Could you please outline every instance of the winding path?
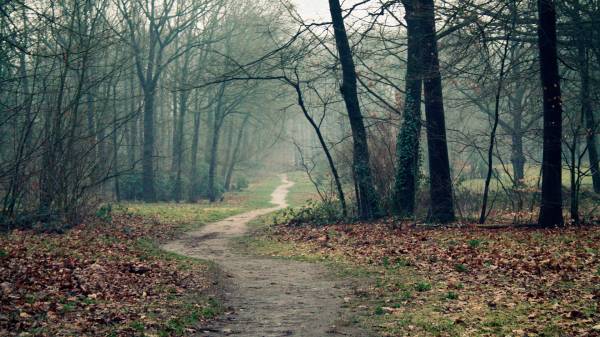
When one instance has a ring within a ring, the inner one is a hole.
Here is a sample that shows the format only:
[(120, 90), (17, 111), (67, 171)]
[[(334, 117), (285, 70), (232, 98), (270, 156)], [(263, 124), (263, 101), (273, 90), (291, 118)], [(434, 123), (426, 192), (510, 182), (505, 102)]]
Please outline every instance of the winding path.
[(227, 316), (202, 332), (199, 336), (246, 336), (251, 337), (298, 336), (307, 337), (346, 336), (359, 337), (368, 335), (354, 329), (343, 317), (342, 300), (349, 290), (331, 277), (323, 267), (317, 264), (253, 256), (236, 252), (229, 241), (244, 234), (247, 229), (247, 223), (254, 218), (287, 207), (286, 198), (289, 188), (295, 184), (282, 175), (282, 183), (272, 194), (273, 208), (255, 210), (204, 226), (200, 230), (188, 233), (181, 239), (169, 243), (162, 248), (169, 251), (192, 257), (214, 261), (226, 274), (229, 281), (226, 285), (225, 305), (234, 309), (235, 313)]

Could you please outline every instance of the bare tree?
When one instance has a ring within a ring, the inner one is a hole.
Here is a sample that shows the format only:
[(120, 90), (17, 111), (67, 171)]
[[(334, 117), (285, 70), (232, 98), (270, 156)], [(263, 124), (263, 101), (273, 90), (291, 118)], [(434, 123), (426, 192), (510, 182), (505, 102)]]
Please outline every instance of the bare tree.
[(354, 145), (353, 164), (353, 168), (356, 182), (358, 213), (359, 217), (366, 219), (379, 216), (379, 200), (374, 188), (370, 164), (366, 130), (364, 124), (359, 102), (357, 90), (357, 79), (355, 66), (347, 35), (341, 8), (339, 0), (329, 0), (329, 4), (338, 54), (343, 76), (340, 89), (345, 102), (352, 131)]

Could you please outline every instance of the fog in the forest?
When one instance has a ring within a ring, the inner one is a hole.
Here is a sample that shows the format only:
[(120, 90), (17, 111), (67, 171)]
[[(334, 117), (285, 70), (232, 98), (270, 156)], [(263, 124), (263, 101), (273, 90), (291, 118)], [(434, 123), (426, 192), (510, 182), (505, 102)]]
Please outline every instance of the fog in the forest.
[(331, 204), (342, 216), (366, 219), (392, 215), (433, 222), (474, 221), (557, 224), (570, 221), (578, 223), (596, 218), (600, 183), (597, 143), (600, 100), (600, 31), (597, 2), (556, 1), (555, 11), (541, 11), (532, 1), (345, 1), (339, 6), (339, 1), (122, 0), (50, 1), (5, 1), (0, 14), (0, 171), (1, 225), (10, 228), (59, 219), (66, 223), (76, 223), (106, 202), (220, 202), (226, 192), (243, 190), (258, 178), (283, 172), (306, 171), (324, 203)]

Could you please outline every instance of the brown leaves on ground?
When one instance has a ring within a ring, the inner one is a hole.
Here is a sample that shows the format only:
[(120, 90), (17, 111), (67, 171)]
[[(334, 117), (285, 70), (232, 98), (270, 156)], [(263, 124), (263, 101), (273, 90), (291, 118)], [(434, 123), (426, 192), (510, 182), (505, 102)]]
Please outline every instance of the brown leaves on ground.
[(332, 225), (321, 227), (276, 227), (271, 236), (276, 240), (298, 243), (317, 253), (344, 258), (360, 265), (374, 266), (380, 275), (377, 285), (368, 289), (371, 297), (381, 301), (376, 315), (396, 315), (388, 320), (382, 331), (394, 331), (388, 335), (495, 335), (600, 336), (600, 256), (600, 227), (537, 230), (508, 228), (499, 229), (449, 228), (423, 229), (397, 229), (387, 223), (364, 223), (352, 225)]
[(200, 318), (205, 309), (205, 300), (194, 303), (184, 303), (191, 296), (196, 296), (208, 287), (206, 265), (193, 261), (166, 255), (155, 249), (147, 239), (164, 239), (172, 236), (176, 227), (129, 216), (118, 216), (109, 224), (101, 223), (77, 226), (64, 234), (42, 234), (29, 231), (16, 231), (0, 237), (0, 335), (70, 336), (93, 335), (137, 335), (144, 331), (172, 335), (183, 333), (182, 316)]

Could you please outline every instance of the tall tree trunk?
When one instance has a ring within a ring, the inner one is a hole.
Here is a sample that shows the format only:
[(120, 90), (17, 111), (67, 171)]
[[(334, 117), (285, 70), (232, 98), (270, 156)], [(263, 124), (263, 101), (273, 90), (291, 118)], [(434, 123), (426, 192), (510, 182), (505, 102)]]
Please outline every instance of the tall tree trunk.
[(198, 179), (198, 174), (197, 169), (199, 140), (200, 136), (201, 112), (199, 102), (196, 96), (194, 107), (195, 105), (194, 118), (193, 133), (191, 150), (190, 169), (190, 183), (189, 201), (193, 202), (197, 201)]
[(405, 78), (405, 92), (404, 110), (402, 124), (397, 137), (396, 152), (397, 156), (395, 181), (392, 200), (393, 204), (393, 212), (401, 216), (410, 217), (414, 215), (416, 194), (419, 170), (419, 156), (421, 121), (421, 101), (422, 85), (421, 52), (421, 23), (422, 13), (417, 12), (420, 8), (415, 5), (415, 1), (405, 0), (403, 2), (406, 14), (407, 28), (407, 66)]
[(154, 128), (154, 104), (156, 84), (152, 81), (144, 84), (144, 120), (143, 124), (144, 130), (143, 156), (142, 160), (143, 172), (142, 179), (143, 199), (147, 202), (155, 202), (156, 200), (154, 173), (154, 151), (155, 147)]
[(453, 204), (452, 182), (451, 177), (446, 136), (445, 117), (443, 101), (442, 84), (439, 66), (435, 21), (435, 9), (433, 0), (417, 0), (423, 11), (423, 38), (422, 42), (424, 71), (424, 93), (428, 148), (429, 169), (430, 177), (430, 197), (431, 201), (429, 219), (430, 221), (444, 223), (455, 220)]
[[(505, 127), (505, 131), (509, 133), (511, 137), (511, 164), (513, 172), (513, 187), (517, 189), (522, 188), (525, 184), (525, 167), (526, 159), (524, 153), (524, 145), (523, 140), (525, 133), (523, 129), (523, 119), (525, 108), (524, 106), (525, 90), (517, 90), (509, 94), (508, 101), (508, 110), (512, 118), (512, 124)], [(519, 46), (520, 42), (513, 42), (511, 48), (511, 53), (510, 57), (512, 78), (510, 80), (517, 84), (522, 74), (521, 65), (518, 60), (519, 56), (517, 52), (520, 48)], [(514, 23), (518, 14), (515, 2), (511, 2), (511, 14)], [(522, 198), (520, 197), (519, 203), (522, 207)]]
[(172, 117), (173, 123), (172, 121), (171, 136), (171, 171), (173, 178), (176, 174), (177, 166), (177, 162), (178, 154), (177, 156), (178, 146), (178, 139), (179, 129), (178, 114), (179, 116), (178, 101), (179, 103), (177, 92), (174, 90), (171, 96), (172, 104)]
[(119, 202), (121, 201), (121, 196), (119, 182), (119, 175), (118, 154), (118, 150), (119, 146), (118, 141), (118, 122), (117, 93), (117, 85), (115, 82), (113, 89), (113, 119), (112, 132), (113, 156), (112, 160), (113, 164), (113, 168), (112, 170), (114, 182), (114, 193), (116, 201)]
[(185, 117), (187, 112), (187, 108), (188, 100), (189, 95), (187, 91), (181, 91), (179, 97), (179, 113), (177, 131), (177, 136), (175, 139), (176, 143), (174, 148), (175, 162), (175, 170), (176, 174), (175, 183), (173, 194), (173, 199), (178, 203), (182, 198), (182, 175), (183, 159), (184, 127)]
[[(106, 132), (108, 127), (110, 126), (110, 115), (106, 116), (103, 112), (109, 112), (110, 95), (111, 91), (110, 84), (106, 84), (103, 103), (99, 113), (97, 111), (96, 130), (98, 142), (97, 144), (98, 152), (97, 157), (98, 175), (95, 179), (101, 180), (105, 180), (109, 172), (108, 170), (110, 161), (109, 152), (107, 146)], [(103, 197), (104, 197), (107, 191), (107, 185), (104, 181), (99, 187)]]
[(226, 116), (223, 110), (223, 101), (227, 83), (223, 82), (220, 86), (217, 92), (217, 101), (212, 120), (212, 133), (210, 139), (209, 164), (208, 181), (208, 196), (210, 202), (215, 202), (218, 197), (215, 184), (216, 180), (218, 161), (218, 151), (221, 127), (222, 127)]
[[(596, 138), (596, 133), (598, 129), (598, 126), (595, 120), (592, 105), (592, 101), (590, 95), (589, 74), (587, 69), (584, 74), (581, 75), (581, 96), (583, 113), (585, 118), (586, 130), (586, 136), (588, 155), (590, 166), (591, 175), (592, 175), (593, 188), (596, 193), (600, 193), (600, 174), (599, 159)], [(583, 67), (587, 68), (588, 64), (586, 63)]]
[(522, 109), (521, 112), (516, 113), (519, 115), (513, 115), (513, 127), (511, 133), (511, 162), (513, 170), (514, 183), (515, 187), (519, 187), (525, 185), (525, 164), (526, 160), (524, 154), (523, 141), (522, 118)]
[(538, 41), (541, 76), (541, 83), (543, 90), (544, 129), (543, 136), (542, 186), (541, 207), (539, 217), (539, 226), (550, 227), (563, 224), (562, 207), (562, 167), (561, 159), (562, 113), (562, 104), (559, 71), (557, 59), (556, 32), (556, 14), (554, 0), (538, 0), (538, 13), (539, 17), (538, 28)]
[(353, 169), (355, 173), (359, 196), (358, 205), (358, 214), (360, 218), (365, 219), (373, 218), (379, 216), (379, 200), (374, 188), (373, 180), (369, 160), (369, 153), (366, 130), (364, 124), (363, 117), (361, 113), (357, 90), (357, 76), (343, 18), (342, 11), (339, 0), (329, 0), (329, 4), (338, 54), (343, 75), (341, 87), (341, 92), (344, 99), (352, 131), (353, 143)]
[[(222, 171), (222, 176), (225, 177), (227, 176), (228, 169), (230, 165), (231, 159), (233, 155), (234, 150), (234, 130), (236, 127), (233, 120), (226, 129), (225, 136), (226, 141), (224, 151), (224, 161)], [(224, 188), (226, 192), (228, 189), (225, 185)]]
[(130, 104), (129, 108), (131, 116), (131, 120), (128, 124), (130, 125), (129, 129), (130, 133), (129, 135), (128, 150), (128, 155), (129, 166), (132, 170), (135, 166), (136, 157), (135, 153), (137, 146), (137, 128), (138, 114), (136, 110), (135, 105), (136, 100), (134, 79), (133, 74), (130, 77)]
[(233, 152), (230, 159), (226, 170), (224, 188), (227, 192), (230, 188), (232, 178), (235, 167), (238, 161), (239, 152), (240, 150), (245, 128), (249, 120), (250, 114), (246, 114), (240, 126), (236, 141), (234, 147)]
[(588, 45), (589, 43), (585, 26), (582, 24), (579, 11), (581, 10), (579, 1), (576, 1), (575, 16), (574, 14), (575, 24), (578, 28), (575, 40), (577, 45), (580, 81), (580, 92), (582, 113), (584, 117), (586, 126), (586, 137), (588, 156), (590, 164), (590, 172), (592, 176), (593, 188), (596, 193), (600, 193), (600, 173), (598, 153), (596, 141), (596, 134), (598, 127), (595, 121), (590, 92), (590, 83)]
[[(209, 109), (207, 112), (207, 115), (206, 124), (208, 130), (213, 124), (214, 126), (215, 113), (215, 109)], [(212, 134), (208, 131), (206, 134), (206, 143), (205, 148), (208, 149), (211, 147), (212, 138)], [(210, 161), (210, 151), (205, 151), (204, 154), (204, 159), (205, 163), (209, 163)]]
[(218, 162), (218, 150), (220, 134), (220, 131), (222, 124), (216, 117), (213, 126), (211, 143), (210, 152), (210, 156), (208, 178), (208, 196), (210, 202), (215, 202), (218, 197), (215, 184), (216, 180), (216, 174)]
[[(570, 154), (570, 167), (569, 171), (570, 185), (570, 211), (571, 219), (575, 225), (579, 225), (580, 221), (579, 212), (579, 188), (580, 186), (578, 176), (579, 169), (580, 169), (578, 157), (579, 151), (579, 137), (578, 132), (574, 132), (571, 144), (568, 146)], [(581, 126), (582, 120), (576, 121), (577, 125), (576, 130), (580, 130), (582, 125)]]

